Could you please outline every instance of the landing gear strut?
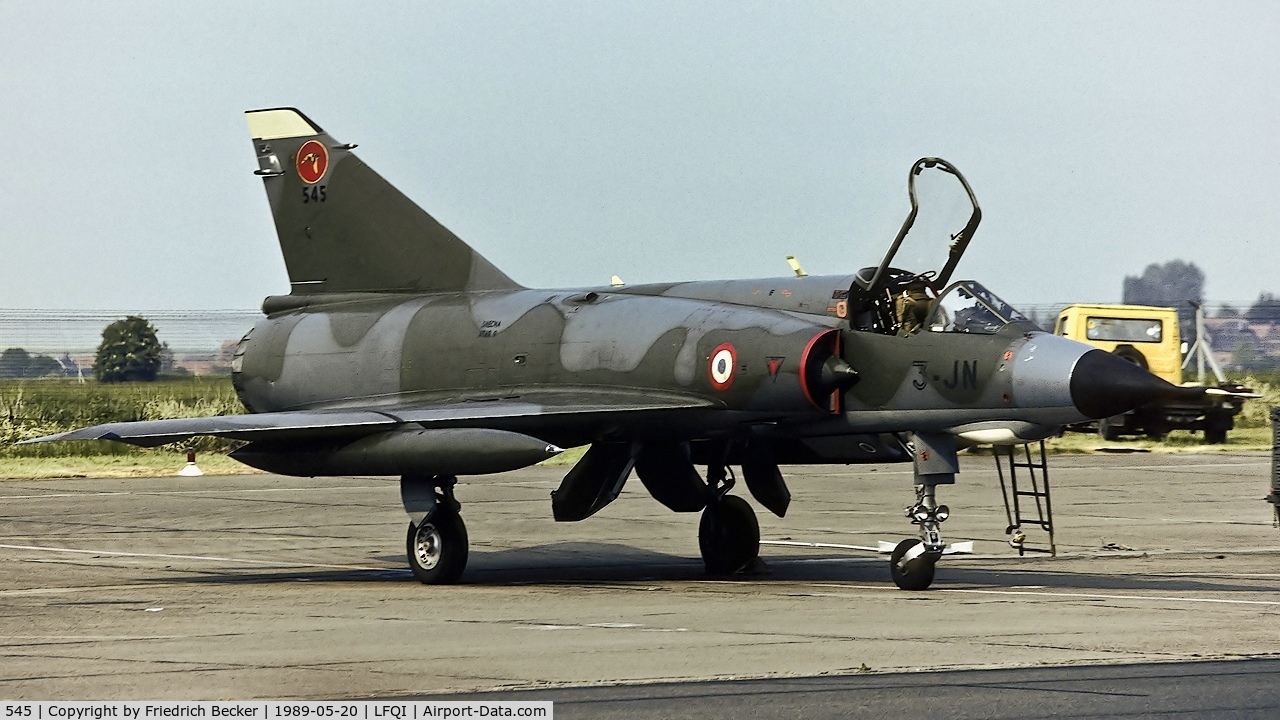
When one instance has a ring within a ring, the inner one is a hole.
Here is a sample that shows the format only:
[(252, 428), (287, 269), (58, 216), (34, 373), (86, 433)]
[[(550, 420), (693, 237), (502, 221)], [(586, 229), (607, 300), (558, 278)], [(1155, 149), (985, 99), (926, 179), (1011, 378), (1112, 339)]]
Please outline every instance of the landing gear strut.
[(941, 557), (945, 545), (940, 538), (939, 525), (950, 515), (947, 506), (935, 504), (935, 485), (916, 485), (917, 503), (905, 510), (912, 523), (921, 526), (921, 539), (905, 539), (898, 544), (891, 555), (890, 562), (891, 577), (898, 587), (905, 590), (923, 590), (928, 588), (933, 581), (936, 563)]
[(750, 505), (740, 497), (727, 495), (736, 482), (725, 466), (708, 467), (708, 481), (711, 498), (703, 512), (699, 527), (699, 546), (708, 575), (729, 575), (743, 570), (758, 557), (760, 540), (758, 521)]
[(936, 563), (942, 556), (945, 545), (940, 534), (940, 526), (949, 516), (949, 508), (936, 504), (936, 485), (953, 484), (958, 467), (954, 436), (942, 434), (913, 434), (910, 444), (913, 450), (915, 503), (905, 509), (907, 517), (920, 528), (920, 538), (902, 540), (895, 548), (890, 557), (890, 575), (899, 589), (916, 591), (927, 589), (933, 581)]
[(468, 556), (468, 537), (453, 490), (457, 482), (455, 476), (402, 476), (401, 481), (402, 502), (410, 518), (406, 540), (406, 552), (410, 568), (415, 578), (425, 584), (450, 584), (456, 582), (465, 568)]

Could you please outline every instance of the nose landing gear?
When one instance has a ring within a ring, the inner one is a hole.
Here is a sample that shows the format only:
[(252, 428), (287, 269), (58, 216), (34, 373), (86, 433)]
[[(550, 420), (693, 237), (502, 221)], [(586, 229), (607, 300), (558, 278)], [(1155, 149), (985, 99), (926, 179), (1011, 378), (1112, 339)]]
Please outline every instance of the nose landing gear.
[(953, 484), (958, 467), (954, 437), (949, 434), (912, 434), (910, 445), (913, 451), (916, 503), (904, 509), (911, 523), (920, 527), (920, 537), (902, 540), (894, 549), (890, 556), (890, 572), (892, 580), (900, 589), (914, 591), (928, 589), (934, 578), (936, 563), (942, 556), (946, 546), (940, 535), (940, 526), (949, 516), (949, 507), (936, 504), (936, 485)]
[(935, 485), (916, 485), (917, 503), (904, 510), (912, 523), (920, 526), (921, 539), (905, 539), (896, 546), (890, 557), (891, 576), (898, 588), (906, 590), (923, 590), (928, 588), (933, 580), (936, 563), (942, 556), (945, 545), (941, 538), (939, 525), (949, 517), (949, 509), (944, 505), (935, 505)]

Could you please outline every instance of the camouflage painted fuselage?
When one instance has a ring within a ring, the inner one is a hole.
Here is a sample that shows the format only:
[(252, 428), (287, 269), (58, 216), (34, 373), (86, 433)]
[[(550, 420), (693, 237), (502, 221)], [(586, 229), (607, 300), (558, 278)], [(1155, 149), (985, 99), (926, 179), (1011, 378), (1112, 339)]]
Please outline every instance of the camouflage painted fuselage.
[[(342, 407), (371, 407), (534, 398), (536, 403), (552, 395), (592, 397), (601, 392), (640, 399), (675, 397), (693, 400), (708, 407), (787, 416), (825, 416), (828, 408), (815, 406), (801, 373), (803, 363), (817, 361), (814, 340), (838, 326), (832, 296), (849, 278), (817, 278), (741, 283), (693, 284), (554, 291), (531, 289), (409, 296), (386, 295), (280, 312), (260, 321), (245, 342), (234, 378), (247, 408), (254, 412)], [(611, 429), (566, 418), (547, 424), (545, 433), (580, 445)], [(714, 383), (710, 363), (716, 347), (732, 347), (734, 366), (725, 370), (727, 382)], [(744, 303), (754, 294), (767, 300), (755, 307)]]
[[(523, 289), (413, 295), (338, 296), (332, 304), (313, 296), (304, 308), (294, 297), (269, 298), (265, 307), (273, 313), (255, 327), (239, 350), (234, 377), (241, 399), (252, 412), (526, 401), (537, 407), (610, 397), (645, 401), (668, 397), (700, 404), (706, 412), (680, 412), (655, 423), (651, 413), (601, 419), (591, 415), (545, 413), (488, 422), (491, 427), (518, 429), (564, 446), (643, 436), (670, 436), (693, 441), (762, 431), (791, 438), (941, 429), (992, 421), (1061, 422), (1078, 417), (1065, 393), (1060, 408), (1020, 408), (1013, 383), (1013, 358), (1029, 340), (1029, 328), (1013, 326), (995, 335), (923, 332), (904, 337), (852, 330), (841, 316), (852, 277), (829, 276), (560, 290)], [(814, 456), (842, 461), (877, 459), (880, 443), (857, 438), (841, 453)], [(844, 384), (823, 373), (824, 365), (840, 354), (858, 374)], [(717, 351), (728, 348), (733, 366), (716, 372)]]

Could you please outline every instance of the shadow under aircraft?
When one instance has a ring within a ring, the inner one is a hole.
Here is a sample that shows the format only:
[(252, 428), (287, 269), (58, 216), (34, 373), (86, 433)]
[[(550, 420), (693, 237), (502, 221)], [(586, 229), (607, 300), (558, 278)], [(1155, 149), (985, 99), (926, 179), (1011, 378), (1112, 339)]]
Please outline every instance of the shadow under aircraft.
[[(956, 482), (958, 448), (979, 444), (1009, 446), (1041, 440), (1068, 423), (1113, 416), (1150, 401), (1204, 391), (1176, 387), (1109, 353), (1045, 332), (981, 284), (951, 277), (982, 219), (978, 203), (961, 173), (941, 158), (921, 158), (908, 172), (910, 212), (879, 264), (848, 275), (542, 289), (523, 287), (467, 245), (298, 110), (277, 108), (247, 112), (248, 126), (291, 284), (290, 294), (265, 298), (262, 318), (235, 349), (232, 380), (247, 415), (106, 424), (29, 441), (107, 439), (151, 447), (204, 435), (247, 441), (232, 457), (256, 468), (296, 476), (399, 476), (408, 523), (406, 547), (411, 572), (424, 583), (454, 583), (466, 567), (469, 540), (453, 490), (457, 477), (509, 471), (537, 463), (573, 446), (590, 446), (552, 495), (551, 512), (558, 521), (583, 521), (614, 500), (633, 472), (656, 501), (676, 512), (700, 512), (699, 547), (708, 573), (731, 574), (751, 565), (759, 554), (759, 526), (750, 504), (732, 491), (740, 479), (761, 507), (784, 517), (791, 498), (779, 464), (914, 463), (914, 498), (906, 514), (918, 532), (892, 549), (890, 575), (902, 589), (926, 589), (947, 546), (940, 532), (950, 510), (937, 501), (939, 487)], [(963, 226), (935, 231), (918, 229), (917, 184), (924, 176), (961, 190)]]

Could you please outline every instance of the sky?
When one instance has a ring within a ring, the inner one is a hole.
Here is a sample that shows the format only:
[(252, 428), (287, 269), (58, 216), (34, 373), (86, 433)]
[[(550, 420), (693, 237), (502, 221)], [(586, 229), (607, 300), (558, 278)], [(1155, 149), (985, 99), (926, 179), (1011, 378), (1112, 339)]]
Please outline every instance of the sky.
[(1207, 301), (1247, 304), (1262, 292), (1280, 292), (1280, 176), (1275, 148), (1280, 122), (1280, 4), (1265, 2), (556, 2), (45, 2), (1, 0), (0, 16), (0, 308), (171, 310), (250, 309), (289, 288), (242, 112), (262, 107), (297, 106), (486, 257), (527, 287), (604, 285), (616, 273), (628, 283), (787, 275), (786, 255), (796, 255), (810, 274), (846, 274), (877, 263), (907, 212), (907, 169), (921, 156), (944, 157), (966, 174), (985, 217), (955, 277), (976, 278), (1014, 304), (1119, 301), (1123, 279), (1151, 263), (1183, 258), (1205, 270)]

